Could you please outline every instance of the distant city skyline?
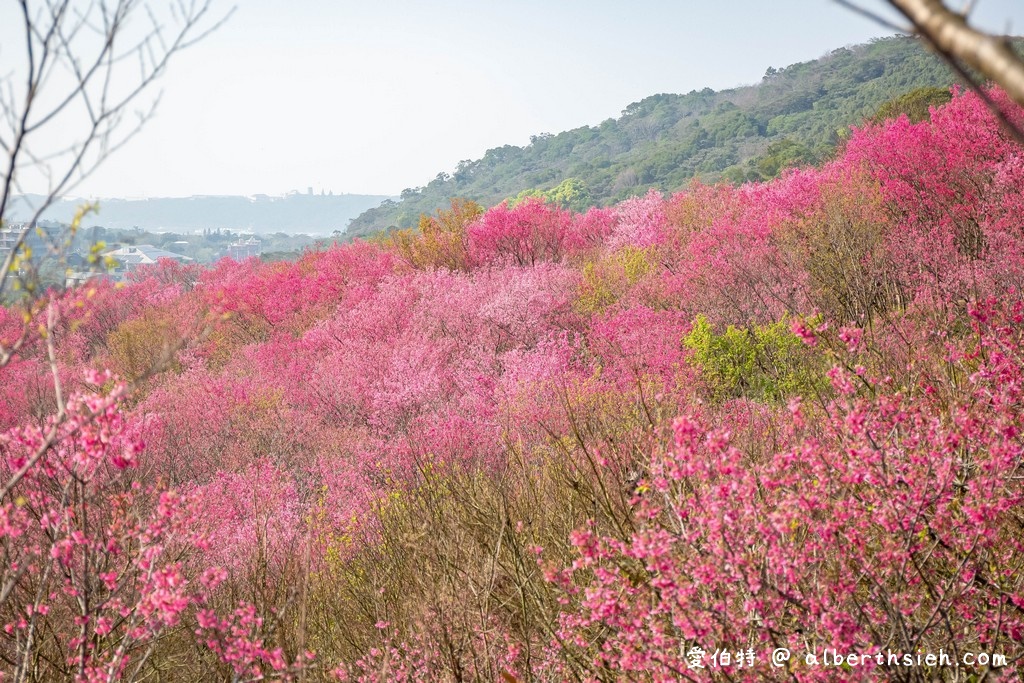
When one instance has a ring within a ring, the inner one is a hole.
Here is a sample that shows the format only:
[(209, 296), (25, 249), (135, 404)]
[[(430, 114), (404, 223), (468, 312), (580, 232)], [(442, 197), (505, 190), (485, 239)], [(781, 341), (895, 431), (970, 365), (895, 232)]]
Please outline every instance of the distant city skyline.
[[(759, 82), (766, 69), (814, 59), (830, 50), (891, 34), (888, 29), (829, 0), (735, 0), (726, 4), (640, 0), (628, 3), (596, 1), (396, 0), (374, 2), (299, 0), (286, 4), (269, 0), (241, 0), (228, 24), (176, 58), (158, 85), (163, 94), (158, 110), (140, 134), (71, 194), (86, 197), (169, 197), (199, 195), (283, 195), (295, 191), (396, 195), (496, 146), (527, 144), (531, 135), (597, 124), (648, 95), (710, 87), (718, 90)], [(1024, 30), (1024, 2), (980, 0), (972, 18), (988, 31)], [(15, 7), (8, 3), (0, 12), (0, 76), (10, 73), (21, 56), (6, 48)], [(226, 0), (213, 0), (214, 8), (224, 14), (232, 6)], [(881, 11), (884, 2), (864, 0), (862, 6)]]

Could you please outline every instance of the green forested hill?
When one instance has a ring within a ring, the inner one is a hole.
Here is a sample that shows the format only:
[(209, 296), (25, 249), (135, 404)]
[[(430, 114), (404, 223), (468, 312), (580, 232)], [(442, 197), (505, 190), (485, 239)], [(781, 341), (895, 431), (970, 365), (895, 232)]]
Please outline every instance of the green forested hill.
[(708, 88), (683, 95), (659, 94), (629, 105), (618, 118), (556, 134), (535, 136), (525, 148), (511, 145), (488, 150), (480, 160), (461, 162), (453, 174), (441, 173), (424, 187), (404, 190), (400, 201), (389, 201), (360, 215), (349, 227), (349, 236), (365, 235), (395, 226), (405, 228), (416, 224), (419, 215), (447, 205), (450, 197), (464, 197), (488, 206), (525, 192), (543, 192), (576, 209), (608, 204), (653, 188), (674, 191), (695, 176), (708, 180), (742, 181), (769, 178), (788, 165), (819, 162), (829, 156), (848, 127), (874, 115), (883, 104), (917, 88), (948, 86), (953, 80), (947, 68), (912, 38), (893, 37), (854, 47), (838, 49), (818, 59), (777, 70), (769, 67), (761, 83), (718, 92)]

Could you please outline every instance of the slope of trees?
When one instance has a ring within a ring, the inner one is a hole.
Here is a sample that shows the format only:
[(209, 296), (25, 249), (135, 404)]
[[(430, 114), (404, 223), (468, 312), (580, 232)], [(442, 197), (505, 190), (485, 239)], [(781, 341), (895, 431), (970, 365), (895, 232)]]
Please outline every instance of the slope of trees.
[[(489, 210), (461, 201), (421, 219), (421, 229), (309, 253), (296, 263), (223, 262), (210, 269), (163, 264), (121, 288), (101, 283), (49, 296), (46, 308), (0, 310), (0, 336), (10, 349), (27, 319), (53, 331), (49, 341), (30, 338), (0, 375), (0, 670), (26, 680), (334, 680), (673, 681), (708, 677), (744, 681), (1016, 679), (1024, 652), (1024, 409), (1024, 193), (1022, 154), (976, 94), (958, 94), (918, 122), (902, 116), (855, 129), (836, 160), (744, 186), (698, 184), (668, 197), (656, 191), (578, 213), (529, 195)], [(959, 664), (890, 665), (874, 655), (941, 652)], [(865, 656), (840, 668), (807, 663), (826, 648)], [(995, 90), (990, 95), (1020, 123), (1024, 112)], [(63, 432), (44, 446), (57, 410)], [(780, 647), (793, 653), (787, 662), (770, 659)]]
[(453, 174), (442, 173), (423, 187), (406, 189), (399, 201), (385, 203), (360, 215), (349, 227), (349, 235), (365, 235), (392, 227), (415, 227), (418, 216), (446, 206), (450, 197), (465, 197), (489, 206), (528, 190), (546, 191), (569, 179), (585, 187), (587, 206), (607, 205), (652, 189), (678, 191), (692, 178), (738, 181), (769, 179), (778, 172), (781, 147), (788, 151), (780, 160), (788, 165), (816, 163), (828, 159), (848, 128), (873, 115), (882, 104), (913, 89), (923, 87), (947, 87), (954, 80), (945, 65), (912, 38), (893, 38), (835, 51), (819, 59), (781, 69), (769, 68), (761, 84), (717, 92), (707, 89), (682, 95), (659, 94), (629, 105), (619, 118), (553, 135), (538, 135), (525, 147), (508, 145), (490, 150), (479, 160), (461, 162)]

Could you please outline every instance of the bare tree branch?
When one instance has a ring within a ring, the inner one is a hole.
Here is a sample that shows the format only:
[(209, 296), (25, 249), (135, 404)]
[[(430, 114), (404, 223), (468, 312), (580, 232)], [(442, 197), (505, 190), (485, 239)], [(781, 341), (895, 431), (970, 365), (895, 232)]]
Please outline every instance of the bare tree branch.
[[(997, 118), (1003, 130), (1024, 146), (1024, 128), (1009, 117), (984, 88), (984, 80), (991, 81), (1004, 89), (1012, 100), (1024, 107), (1024, 60), (1016, 53), (1007, 37), (987, 34), (969, 26), (967, 20), (975, 5), (974, 0), (966, 0), (963, 10), (958, 13), (950, 9), (940, 0), (888, 0), (889, 4), (911, 22), (912, 28), (905, 29), (894, 24), (885, 18), (864, 8), (853, 0), (832, 0), (838, 4), (867, 17), (888, 28), (917, 35), (929, 44), (957, 75), (964, 84), (978, 95)], [(975, 74), (980, 74), (983, 80), (979, 81)]]
[[(160, 95), (148, 95), (174, 55), (203, 39), (230, 17), (232, 9), (218, 19), (211, 16), (213, 0), (31, 0), (18, 0), (20, 33), (21, 63), (9, 66), (0, 62), (0, 226), (6, 226), (15, 196), (26, 192), (25, 172), (32, 171), (47, 183), (42, 199), (30, 206), (30, 218), (14, 238), (12, 247), (0, 254), (0, 299), (4, 298), (15, 281), (33, 291), (26, 301), (26, 314), (32, 318), (44, 309), (33, 304), (42, 294), (42, 288), (30, 286), (39, 269), (24, 265), (24, 244), (47, 209), (91, 174), (110, 155), (137, 134), (152, 114)], [(29, 341), (30, 334), (14, 340), (0, 340), (0, 367), (10, 362), (15, 352)], [(43, 240), (50, 251), (63, 245), (63, 240)], [(129, 121), (131, 110), (140, 107), (137, 120)]]
[[(890, 4), (912, 22), (918, 33), (924, 37), (941, 52), (951, 55), (1004, 89), (1016, 103), (1024, 105), (1024, 61), (1015, 52), (1006, 38), (982, 33), (968, 25), (965, 14), (957, 13), (948, 8), (939, 0), (889, 0)], [(971, 4), (967, 4), (966, 12), (970, 12)]]
[(833, 0), (838, 4), (877, 23), (882, 26), (899, 33), (912, 34), (914, 30), (909, 27), (899, 25), (887, 19), (880, 14), (867, 9), (850, 0)]

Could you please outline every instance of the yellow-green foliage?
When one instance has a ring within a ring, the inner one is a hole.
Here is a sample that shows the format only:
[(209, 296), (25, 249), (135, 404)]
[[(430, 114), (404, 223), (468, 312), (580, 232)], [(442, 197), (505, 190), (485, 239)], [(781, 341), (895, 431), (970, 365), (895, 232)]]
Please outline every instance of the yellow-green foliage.
[(642, 277), (651, 271), (651, 264), (648, 259), (646, 250), (636, 247), (628, 246), (617, 252), (616, 258), (621, 264), (628, 284), (633, 285), (637, 283)]
[(575, 178), (567, 178), (558, 185), (545, 191), (535, 188), (523, 190), (509, 202), (510, 206), (514, 206), (529, 197), (537, 197), (542, 199), (546, 202), (563, 208), (581, 212), (593, 205), (593, 201), (589, 188), (582, 180)]
[(590, 314), (600, 311), (614, 303), (617, 297), (610, 286), (608, 281), (604, 278), (596, 263), (590, 261), (584, 265), (582, 273), (583, 279), (576, 301), (576, 307), (581, 313)]
[(468, 245), (466, 227), (483, 213), (483, 208), (475, 202), (467, 200), (452, 199), (450, 210), (438, 210), (434, 216), (423, 214), (420, 218), (418, 230), (401, 230), (389, 236), (388, 240), (407, 264), (415, 269), (446, 268), (450, 270), (466, 270), (468, 266)]
[(652, 265), (649, 250), (631, 246), (627, 246), (612, 254), (610, 258), (584, 264), (582, 271), (583, 279), (576, 301), (576, 308), (580, 313), (591, 314), (602, 311), (622, 297), (629, 288), (635, 285), (652, 270)]
[(167, 369), (177, 369), (178, 365), (174, 355), (181, 342), (181, 332), (171, 315), (167, 312), (154, 309), (149, 309), (141, 317), (128, 319), (107, 335), (107, 347), (111, 364), (120, 376), (130, 381), (135, 381)]
[(87, 258), (87, 263), (91, 269), (100, 270), (104, 272), (110, 272), (117, 268), (118, 262), (113, 256), (102, 254), (107, 247), (106, 243), (102, 241), (98, 241), (91, 245), (89, 251)]
[(715, 332), (706, 317), (698, 316), (683, 343), (693, 352), (693, 360), (700, 368), (714, 396), (719, 399), (744, 397), (764, 401), (782, 401), (792, 396), (818, 393), (823, 386), (822, 357), (792, 332), (788, 321), (784, 320), (764, 326), (740, 327), (730, 326), (720, 334)]

